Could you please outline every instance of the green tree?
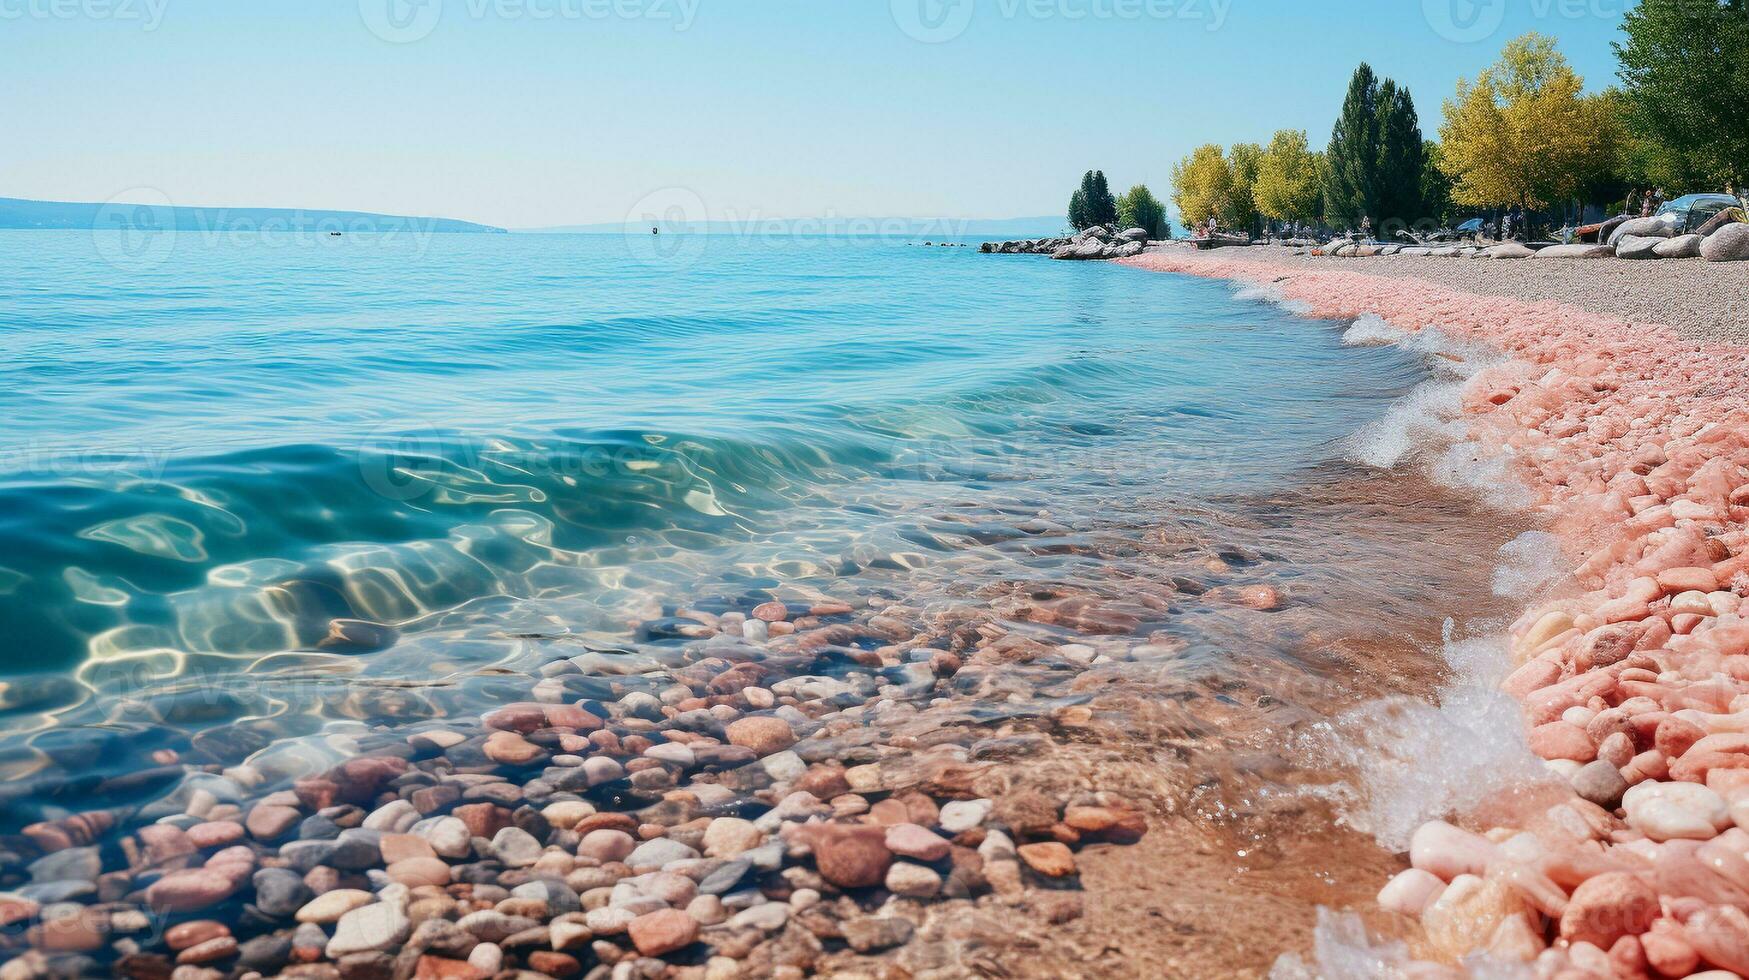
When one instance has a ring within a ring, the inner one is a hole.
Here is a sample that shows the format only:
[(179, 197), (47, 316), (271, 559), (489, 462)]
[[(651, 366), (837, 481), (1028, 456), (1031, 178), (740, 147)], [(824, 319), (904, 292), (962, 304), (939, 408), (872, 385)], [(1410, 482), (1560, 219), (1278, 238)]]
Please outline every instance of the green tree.
[(1452, 198), (1452, 180), (1441, 167), (1442, 151), (1439, 143), (1428, 139), (1424, 144), (1423, 163), (1420, 192), (1423, 210), (1429, 222), (1436, 227), (1450, 223), (1454, 216)]
[(1067, 217), (1071, 226), (1078, 231), (1087, 228), (1092, 224), (1087, 217), (1088, 212), (1085, 191), (1078, 187), (1072, 194), (1068, 207)]
[(1592, 130), (1597, 118), (1581, 97), (1583, 81), (1555, 49), (1553, 39), (1531, 33), (1509, 42), (1497, 63), (1480, 73), (1474, 82), (1461, 78), (1454, 98), (1445, 104), (1445, 123), (1441, 130), (1442, 167), (1453, 180), (1453, 202), (1470, 206), (1521, 205), (1528, 208), (1571, 199), (1580, 190), (1600, 153), (1601, 135)]
[(1117, 222), (1117, 203), (1109, 188), (1106, 178), (1102, 171), (1090, 171), (1084, 175), (1080, 186), (1071, 199), (1069, 216), (1072, 225), (1078, 230), (1098, 225), (1113, 224)]
[(1378, 96), (1379, 132), (1378, 164), (1373, 177), (1375, 200), (1369, 213), (1379, 228), (1389, 224), (1405, 227), (1415, 224), (1424, 214), (1422, 187), (1425, 165), (1425, 144), (1411, 92), (1387, 78), (1381, 85)]
[(1143, 228), (1151, 238), (1163, 238), (1168, 231), (1166, 226), (1165, 209), (1145, 185), (1137, 184), (1117, 200), (1118, 224), (1122, 229)]
[(1354, 73), (1326, 153), (1328, 164), (1325, 189), (1325, 213), (1334, 223), (1357, 225), (1361, 217), (1376, 214), (1378, 199), (1376, 179), (1380, 141), (1379, 82), (1369, 65), (1362, 63)]
[(1199, 147), (1173, 167), (1171, 177), (1173, 188), (1172, 199), (1186, 228), (1193, 228), (1222, 213), (1223, 208), (1230, 206), (1233, 180), (1233, 173), (1221, 147), (1215, 143)]
[(1652, 145), (1639, 148), (1648, 165), (1665, 171), (1683, 187), (1730, 185), (1740, 189), (1749, 179), (1749, 0), (1643, 0), (1624, 16), (1625, 41), (1614, 44), (1630, 110), (1629, 121), (1634, 134)]
[(1302, 130), (1283, 130), (1276, 133), (1260, 159), (1253, 196), (1258, 212), (1269, 219), (1296, 222), (1316, 222), (1321, 216), (1323, 197), (1323, 180), (1320, 156), (1310, 150), (1306, 132)]
[(1236, 144), (1229, 149), (1228, 156), (1232, 179), (1229, 201), (1226, 207), (1222, 209), (1223, 218), (1236, 229), (1252, 229), (1260, 215), (1255, 200), (1255, 188), (1264, 151), (1258, 144)]

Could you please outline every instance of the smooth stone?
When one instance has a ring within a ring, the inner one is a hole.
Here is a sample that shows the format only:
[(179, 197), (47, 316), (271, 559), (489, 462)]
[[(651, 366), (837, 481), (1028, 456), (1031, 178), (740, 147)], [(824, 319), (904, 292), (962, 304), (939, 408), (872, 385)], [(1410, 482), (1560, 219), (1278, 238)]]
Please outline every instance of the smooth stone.
[(702, 856), (697, 850), (678, 841), (667, 838), (655, 838), (638, 846), (624, 859), (624, 863), (633, 868), (654, 868), (659, 869), (675, 861), (695, 859)]
[(894, 854), (926, 862), (933, 862), (946, 857), (951, 848), (950, 842), (929, 830), (912, 823), (901, 823), (888, 828), (885, 835), (885, 847)]
[(1627, 790), (1621, 801), (1628, 824), (1657, 842), (1678, 839), (1709, 840), (1731, 824), (1728, 805), (1719, 794), (1697, 783), (1645, 781)]
[(312, 891), (296, 872), (281, 868), (264, 868), (254, 873), (255, 906), (268, 916), (279, 917), (291, 916), (314, 898)]
[(1560, 917), (1560, 936), (1570, 942), (1588, 942), (1602, 949), (1608, 949), (1623, 935), (1638, 935), (1647, 931), (1660, 913), (1660, 899), (1657, 891), (1636, 875), (1624, 872), (1609, 872), (1587, 879), (1575, 889)]
[(356, 889), (335, 889), (317, 896), (297, 911), (295, 915), (296, 920), (301, 923), (326, 924), (336, 922), (348, 912), (375, 902), (375, 897), (369, 892)]
[(1066, 877), (1074, 874), (1077, 870), (1073, 854), (1065, 844), (1055, 841), (1021, 845), (1018, 849), (1020, 859), (1035, 871), (1048, 877)]
[(530, 866), (538, 860), (542, 852), (542, 845), (538, 840), (527, 832), (517, 827), (507, 827), (500, 830), (493, 838), (490, 847), (491, 852), (495, 858), (508, 867), (513, 868), (521, 868)]
[(471, 835), (468, 827), (463, 821), (452, 816), (446, 816), (438, 819), (428, 827), (414, 831), (427, 841), (438, 856), (457, 859), (468, 857), (471, 850)]
[(1448, 882), (1463, 874), (1483, 875), (1497, 852), (1496, 846), (1486, 839), (1442, 821), (1431, 821), (1417, 829), (1411, 839), (1410, 858), (1412, 866), (1429, 872)]
[(795, 744), (796, 736), (790, 724), (782, 719), (774, 716), (753, 716), (739, 719), (726, 726), (726, 735), (731, 744), (745, 747), (762, 756), (782, 751)]
[(895, 862), (889, 869), (885, 879), (885, 885), (888, 890), (896, 894), (913, 898), (925, 898), (932, 897), (939, 893), (942, 883), (941, 876), (931, 869), (921, 865), (904, 862)]
[(942, 829), (955, 835), (969, 831), (983, 824), (991, 809), (991, 803), (987, 800), (974, 800), (970, 801), (950, 801), (942, 806), (939, 815), (939, 824)]
[(331, 960), (353, 953), (384, 950), (400, 945), (411, 933), (411, 924), (403, 908), (389, 902), (379, 902), (348, 911), (338, 920), (334, 937), (326, 946), (326, 954)]
[(787, 904), (776, 902), (768, 902), (739, 912), (728, 921), (731, 928), (754, 928), (764, 932), (774, 932), (784, 927), (789, 921), (791, 910)]
[(706, 830), (702, 841), (705, 855), (720, 858), (734, 858), (764, 843), (764, 834), (751, 821), (732, 817), (720, 817), (713, 820)]
[(577, 854), (605, 863), (624, 861), (639, 845), (631, 835), (619, 830), (611, 829), (598, 829), (585, 834), (577, 846)]
[(1701, 247), (1701, 256), (1709, 262), (1721, 262), (1749, 260), (1749, 224), (1739, 222), (1727, 224), (1715, 231), (1704, 240)]
[(631, 921), (626, 930), (641, 955), (653, 957), (660, 956), (687, 947), (698, 939), (699, 923), (682, 910), (666, 909), (639, 916)]

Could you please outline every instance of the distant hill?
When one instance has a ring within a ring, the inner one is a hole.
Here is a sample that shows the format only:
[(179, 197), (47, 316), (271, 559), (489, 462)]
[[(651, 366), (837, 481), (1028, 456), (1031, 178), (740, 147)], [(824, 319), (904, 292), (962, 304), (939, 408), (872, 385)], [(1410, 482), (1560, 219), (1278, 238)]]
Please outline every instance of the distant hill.
[[(897, 217), (758, 219), (660, 223), (661, 233), (751, 236), (905, 236), (923, 238), (981, 237), (1006, 239), (1055, 235), (1067, 226), (1060, 215), (998, 219), (919, 218)], [(650, 224), (617, 222), (610, 223), (519, 229), (519, 233), (560, 234), (650, 234)]]
[(269, 208), (194, 207), (146, 204), (103, 204), (55, 202), (0, 198), (0, 229), (89, 230), (96, 228), (122, 228), (209, 232), (320, 232), (335, 231), (361, 233), (410, 232), (427, 233), (505, 233), (505, 229), (452, 219), (374, 214), (364, 212)]

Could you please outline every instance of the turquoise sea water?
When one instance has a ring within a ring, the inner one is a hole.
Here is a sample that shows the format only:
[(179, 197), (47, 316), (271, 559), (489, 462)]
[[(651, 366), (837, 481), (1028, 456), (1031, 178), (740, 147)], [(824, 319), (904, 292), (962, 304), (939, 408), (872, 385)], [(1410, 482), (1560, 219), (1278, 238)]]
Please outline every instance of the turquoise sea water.
[[(0, 232), (0, 728), (13, 745), (81, 727), (125, 734), (141, 749), (216, 728), (243, 745), (381, 711), (462, 712), (493, 697), (493, 667), (516, 664), (532, 643), (622, 641), (626, 622), (785, 589), (829, 595), (893, 588), (908, 578), (997, 581), (1042, 558), (1004, 545), (1040, 522), (1059, 530), (1094, 520), (1142, 527), (1161, 514), (1291, 487), (1341, 455), (1341, 441), (1425, 376), (1417, 358), (1387, 348), (1343, 348), (1339, 328), (1300, 320), (1212, 281), (886, 240), (722, 237), (663, 242), (606, 236), (228, 237), (184, 233), (138, 242), (70, 232)], [(423, 686), (416, 710), (361, 698), (361, 693)]]

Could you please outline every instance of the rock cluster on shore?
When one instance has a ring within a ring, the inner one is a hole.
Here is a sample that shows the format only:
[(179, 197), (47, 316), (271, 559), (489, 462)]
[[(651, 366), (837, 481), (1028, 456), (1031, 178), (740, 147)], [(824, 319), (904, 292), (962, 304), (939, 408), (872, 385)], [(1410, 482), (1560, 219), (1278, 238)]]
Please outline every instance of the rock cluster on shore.
[(1413, 245), (1342, 240), (1304, 248), (1304, 254), (1344, 257), (1365, 257), (1398, 255), (1416, 257), (1493, 259), (1498, 260), (1522, 259), (1599, 258), (1652, 259), (1701, 258), (1714, 262), (1749, 261), (1749, 223), (1730, 221), (1709, 224), (1692, 234), (1677, 234), (1669, 220), (1655, 218), (1629, 220), (1615, 228), (1607, 242), (1558, 245), (1534, 249), (1522, 243)]
[(945, 705), (1017, 654), (1017, 637), (928, 630), (921, 615), (895, 604), (766, 601), (717, 612), (681, 608), (633, 627), (637, 636), (669, 639), (678, 667), (628, 649), (553, 659), (526, 682), (529, 701), (502, 706), (477, 719), (375, 731), (345, 763), (274, 789), (251, 767), (190, 767), (175, 792), (138, 810), (91, 810), (37, 823), (0, 840), (0, 979), (112, 975), (193, 980), (275, 976), (325, 978), (799, 977), (829, 956), (872, 954), (909, 942), (930, 902), (1020, 902), (1032, 887), (1073, 887), (1077, 848), (1093, 842), (1134, 843), (1147, 829), (1141, 812), (1104, 793), (980, 795), (981, 780), (1009, 750), (1001, 735), (930, 725), (927, 744), (899, 734), (923, 705)]
[(1114, 225), (1089, 227), (1072, 237), (1065, 237), (999, 242), (987, 242), (980, 246), (980, 251), (989, 254), (1045, 254), (1060, 260), (1096, 260), (1125, 258), (1140, 254), (1149, 244), (1147, 232), (1139, 227), (1119, 231)]

